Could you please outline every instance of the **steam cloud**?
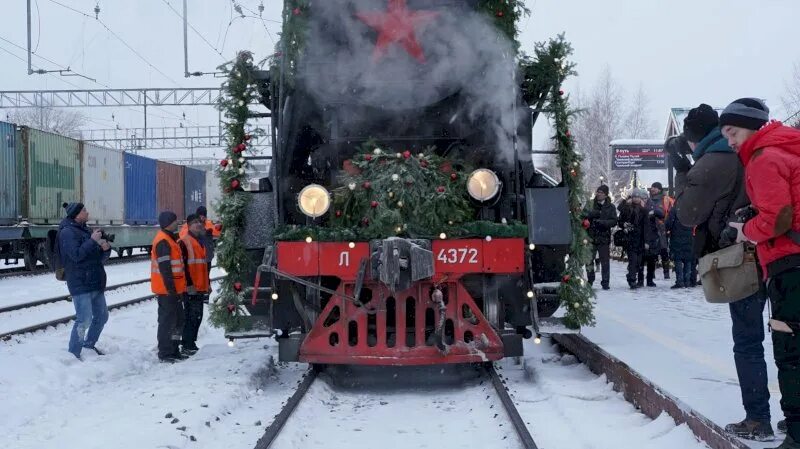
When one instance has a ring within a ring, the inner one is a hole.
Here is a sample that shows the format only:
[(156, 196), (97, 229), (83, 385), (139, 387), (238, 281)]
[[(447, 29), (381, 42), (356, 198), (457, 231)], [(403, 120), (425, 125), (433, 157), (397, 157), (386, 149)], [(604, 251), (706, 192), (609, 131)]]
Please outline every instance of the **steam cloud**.
[(356, 16), (356, 12), (386, 12), (389, 0), (319, 0), (314, 2), (310, 19), (306, 58), (300, 65), (301, 77), (306, 87), (321, 104), (362, 104), (393, 110), (409, 110), (433, 104), (459, 91), (465, 99), (458, 114), (467, 114), (471, 121), (488, 127), (494, 137), (496, 148), (509, 158), (513, 153), (512, 135), (516, 132), (518, 119), (518, 89), (514, 77), (516, 66), (512, 45), (487, 19), (484, 13), (475, 11), (468, 0), (408, 0), (408, 10), (438, 11), (438, 17), (415, 29), (416, 37), (424, 52), (426, 63), (421, 63), (408, 54), (402, 46), (392, 43), (384, 56), (376, 62), (373, 58), (376, 33)]

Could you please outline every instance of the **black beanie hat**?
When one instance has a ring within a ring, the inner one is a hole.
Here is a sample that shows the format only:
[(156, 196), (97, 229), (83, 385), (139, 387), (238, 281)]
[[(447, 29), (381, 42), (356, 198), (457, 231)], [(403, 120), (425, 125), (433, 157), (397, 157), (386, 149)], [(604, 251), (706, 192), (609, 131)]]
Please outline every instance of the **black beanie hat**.
[(75, 219), (80, 212), (84, 209), (84, 204), (79, 202), (66, 203), (65, 201), (62, 205), (66, 212), (66, 217), (71, 219)]
[(660, 190), (661, 191), (663, 191), (663, 185), (659, 182), (654, 182), (651, 186), (651, 188), (656, 188)]
[[(196, 210), (196, 214), (205, 217), (207, 217), (207, 208), (204, 206), (199, 206)], [(188, 222), (188, 217), (187, 220)]]
[(604, 185), (600, 185), (597, 189), (596, 192), (602, 192), (606, 195), (608, 196), (609, 194), (609, 188), (608, 186), (603, 184)]
[(190, 225), (195, 221), (201, 222), (201, 218), (200, 218), (199, 214), (191, 214), (186, 217), (186, 223)]
[(710, 105), (702, 103), (697, 107), (690, 110), (684, 121), (683, 133), (687, 140), (691, 142), (698, 143), (713, 129), (719, 125), (719, 115)]
[(177, 216), (174, 212), (170, 211), (162, 211), (159, 215), (158, 220), (160, 227), (164, 229), (177, 220)]
[(758, 130), (766, 124), (769, 120), (769, 109), (762, 101), (755, 98), (741, 98), (733, 102), (724, 109), (720, 119), (720, 126), (734, 126), (751, 130)]

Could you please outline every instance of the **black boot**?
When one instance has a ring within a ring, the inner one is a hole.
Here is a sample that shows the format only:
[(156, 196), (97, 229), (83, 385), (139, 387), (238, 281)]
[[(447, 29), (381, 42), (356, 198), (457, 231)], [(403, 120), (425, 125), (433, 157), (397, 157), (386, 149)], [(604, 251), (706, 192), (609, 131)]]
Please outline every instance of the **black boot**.
[(653, 279), (648, 279), (647, 282), (647, 286), (650, 287), (654, 287), (658, 286), (654, 283)]
[(590, 271), (588, 272), (587, 273), (587, 280), (590, 286), (593, 286), (593, 284), (595, 281), (595, 273), (594, 271)]
[(748, 419), (741, 421), (741, 422), (730, 424), (725, 427), (725, 431), (736, 436), (744, 439), (760, 441), (774, 441), (774, 433), (770, 423)]

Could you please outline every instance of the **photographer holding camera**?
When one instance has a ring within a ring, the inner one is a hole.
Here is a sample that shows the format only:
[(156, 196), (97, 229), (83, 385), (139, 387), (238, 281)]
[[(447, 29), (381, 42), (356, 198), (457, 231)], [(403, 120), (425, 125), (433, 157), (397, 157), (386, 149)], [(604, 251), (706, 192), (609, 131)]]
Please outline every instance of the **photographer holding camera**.
[[(676, 172), (676, 181), (679, 194), (676, 203), (677, 217), (684, 226), (695, 228), (694, 254), (697, 259), (720, 250), (722, 234), (735, 211), (747, 205), (749, 201), (744, 191), (744, 168), (736, 154), (722, 135), (718, 114), (710, 105), (702, 104), (690, 111), (684, 121), (683, 136), (669, 139), (665, 145)], [(774, 438), (769, 405), (769, 393), (763, 343), (765, 336), (763, 321), (763, 312), (766, 302), (766, 296), (760, 291), (745, 298), (728, 304), (732, 322), (733, 353), (743, 404), (746, 414), (744, 420), (726, 426), (724, 430), (741, 438), (764, 441)], [(694, 162), (693, 166), (687, 156), (690, 153)]]
[(95, 346), (108, 319), (108, 311), (104, 294), (106, 283), (106, 275), (103, 264), (110, 256), (111, 247), (108, 241), (103, 238), (104, 234), (101, 230), (90, 230), (87, 225), (89, 214), (82, 203), (75, 202), (63, 205), (66, 211), (66, 216), (59, 225), (57, 250), (64, 270), (68, 287), (76, 313), (76, 317), (71, 334), (68, 351), (81, 361), (81, 352), (83, 348), (91, 349), (99, 355), (104, 355)]
[(744, 165), (746, 174), (746, 190), (758, 213), (729, 224), (737, 230), (737, 241), (748, 240), (755, 243), (764, 278), (768, 281), (767, 288), (772, 307), (771, 327), (775, 361), (778, 369), (778, 378), (781, 395), (781, 407), (786, 419), (787, 437), (778, 449), (800, 449), (800, 342), (797, 337), (800, 332), (800, 131), (783, 125), (776, 121), (769, 123), (769, 110), (763, 102), (754, 98), (741, 98), (727, 106), (720, 117), (722, 132), (736, 152)]

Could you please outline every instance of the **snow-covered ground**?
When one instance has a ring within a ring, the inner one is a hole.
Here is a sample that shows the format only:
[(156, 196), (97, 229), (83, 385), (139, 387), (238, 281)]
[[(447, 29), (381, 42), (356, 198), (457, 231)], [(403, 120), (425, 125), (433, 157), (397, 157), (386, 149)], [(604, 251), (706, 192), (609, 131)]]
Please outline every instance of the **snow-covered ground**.
[[(731, 321), (728, 304), (710, 304), (705, 301), (701, 288), (670, 290), (673, 281), (663, 280), (661, 270), (656, 273), (656, 287), (630, 291), (625, 280), (625, 264), (612, 261), (611, 291), (597, 290), (596, 327), (583, 329), (583, 333), (591, 340), (696, 410), (721, 426), (744, 419), (744, 415), (732, 351)], [(766, 333), (764, 345), (768, 373), (773, 429), (783, 416), (779, 404), (780, 396), (770, 334)], [(776, 443), (762, 444), (746, 441), (753, 448), (774, 447)], [(778, 435), (779, 442), (784, 436)]]
[[(469, 367), (428, 367), (407, 369), (383, 368), (378, 369), (338, 370), (324, 374), (311, 388), (274, 444), (275, 449), (339, 448), (519, 448), (520, 443), (489, 380)], [(505, 360), (498, 366), (500, 374), (506, 378), (510, 393), (538, 446), (542, 448), (625, 449), (691, 449), (708, 447), (698, 442), (686, 425), (678, 426), (666, 414), (653, 421), (640, 413), (607, 383), (605, 377), (595, 375), (570, 355), (563, 356), (545, 340), (540, 346), (526, 341), (526, 357), (518, 364), (513, 360)]]
[[(160, 364), (156, 357), (156, 302), (149, 302), (113, 312), (98, 346), (109, 352), (101, 357), (88, 353), (81, 363), (65, 351), (71, 324), (17, 337), (0, 344), (0, 447), (41, 449), (69, 447), (138, 449), (143, 447), (252, 448), (283, 403), (292, 394), (306, 367), (300, 364), (273, 364), (277, 351), (271, 339), (243, 340), (228, 348), (222, 331), (203, 324), (198, 344), (203, 348), (191, 359), (175, 365)], [(396, 369), (384, 368), (383, 384), (354, 384), (352, 375), (344, 383), (325, 373), (296, 411), (275, 447), (287, 449), (314, 447), (442, 447), (516, 447), (516, 437), (488, 381), (469, 375), (453, 375), (453, 368), (423, 370), (426, 376), (395, 378)], [(742, 415), (731, 350), (729, 320), (725, 306), (706, 304), (699, 290), (671, 291), (663, 280), (657, 288), (631, 293), (625, 288), (621, 264), (614, 264), (611, 292), (598, 292), (598, 327), (585, 330), (586, 335), (676, 396), (722, 425)], [(518, 363), (506, 359), (498, 365), (522, 416), (541, 448), (702, 448), (685, 426), (677, 426), (667, 415), (651, 421), (625, 401), (602, 376), (596, 376), (569, 356), (562, 356), (545, 340), (540, 346), (526, 340), (526, 356)], [(16, 282), (37, 282), (29, 278), (0, 280), (0, 290), (6, 293), (29, 287)], [(109, 283), (144, 277), (130, 265)], [(132, 289), (119, 291), (120, 300), (140, 295)], [(64, 290), (62, 282), (55, 289), (39, 296), (53, 296)], [(773, 396), (775, 420), (779, 419), (778, 395)], [(769, 361), (771, 381), (776, 377)]]
[[(73, 303), (68, 301), (62, 301), (18, 310), (0, 314), (0, 334), (35, 325), (52, 320), (69, 316), (75, 313)], [(29, 302), (44, 298), (35, 296), (28, 296), (20, 292), (37, 291), (41, 293), (43, 288), (38, 284), (44, 284), (41, 279), (21, 278), (0, 280), (0, 292), (5, 292), (7, 288), (13, 295), (4, 295), (8, 297), (13, 297), (13, 301), (7, 302), (0, 300), (0, 304), (6, 305)], [(149, 278), (147, 282), (106, 292), (106, 301), (108, 306), (151, 294)], [(108, 283), (112, 285), (132, 280), (140, 280), (145, 278), (137, 267), (128, 267), (127, 270), (113, 270), (115, 281)], [(47, 297), (68, 294), (65, 283), (57, 281), (54, 277), (52, 280), (58, 283), (57, 293), (49, 292)], [(223, 274), (222, 270), (215, 268), (210, 272), (212, 277)], [(116, 268), (112, 265), (109, 269)], [(141, 265), (139, 263), (129, 265)]]

